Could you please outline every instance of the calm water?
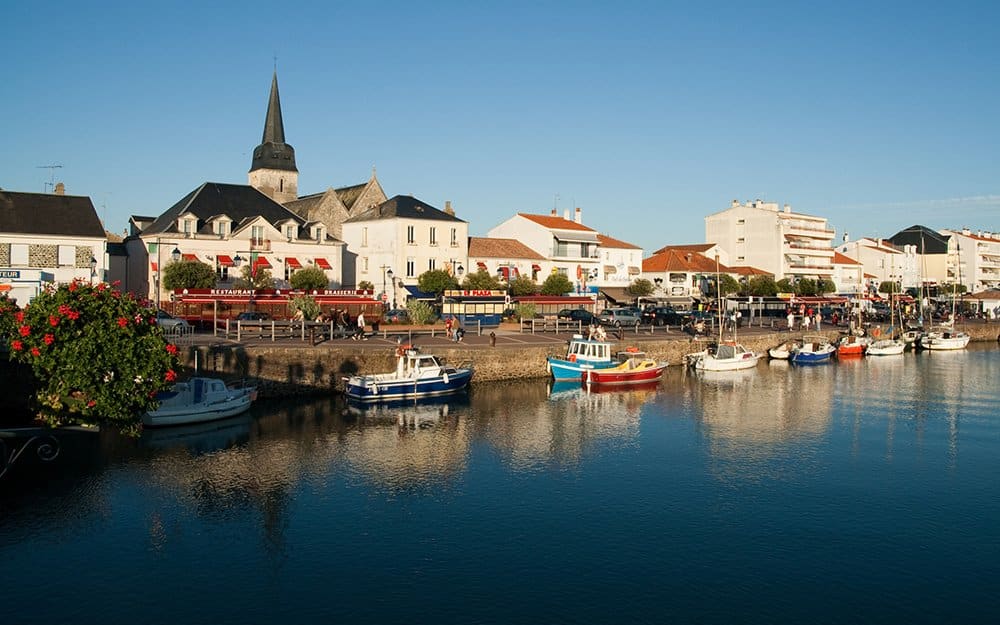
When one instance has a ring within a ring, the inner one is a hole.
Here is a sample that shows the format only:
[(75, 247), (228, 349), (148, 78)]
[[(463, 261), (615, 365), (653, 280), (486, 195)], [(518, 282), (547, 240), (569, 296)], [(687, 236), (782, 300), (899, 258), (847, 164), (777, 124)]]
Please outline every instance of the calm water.
[(204, 430), (159, 430), (136, 442), (105, 434), (66, 444), (57, 470), (0, 484), (0, 564), (5, 620), (14, 623), (544, 623), (964, 623), (992, 621), (1000, 607), (1000, 351), (990, 344), (955, 353), (909, 354), (899, 358), (858, 360), (808, 368), (762, 363), (754, 374), (694, 375), (674, 368), (655, 389), (592, 395), (538, 383), (476, 386), (468, 399), (424, 406), (353, 411), (337, 400), (261, 404), (251, 416)]

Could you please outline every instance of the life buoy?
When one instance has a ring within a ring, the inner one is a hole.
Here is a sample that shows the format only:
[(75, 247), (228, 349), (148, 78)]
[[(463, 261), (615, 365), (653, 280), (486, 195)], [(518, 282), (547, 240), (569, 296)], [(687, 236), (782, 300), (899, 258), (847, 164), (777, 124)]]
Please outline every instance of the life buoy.
[(633, 346), (630, 346), (626, 348), (626, 352), (632, 353), (636, 353), (639, 351), (637, 347)]
[(577, 361), (577, 357), (576, 354), (570, 354), (568, 358), (569, 361), (571, 362), (575, 362)]
[(880, 337), (881, 333), (881, 329), (880, 327), (876, 327), (873, 331), (872, 333), (875, 338), (876, 338)]
[(396, 356), (399, 357), (403, 357), (405, 354), (405, 350), (402, 345), (401, 345), (397, 347), (396, 352)]
[(450, 379), (449, 377), (449, 373), (445, 372), (442, 377), (444, 385), (445, 384), (449, 384)]

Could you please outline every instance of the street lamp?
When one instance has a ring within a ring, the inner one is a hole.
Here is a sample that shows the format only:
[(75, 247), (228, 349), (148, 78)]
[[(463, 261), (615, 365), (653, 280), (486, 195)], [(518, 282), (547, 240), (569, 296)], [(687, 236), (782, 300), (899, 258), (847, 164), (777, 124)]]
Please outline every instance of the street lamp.
[(171, 253), (171, 259), (175, 262), (179, 261), (180, 260), (182, 255), (181, 252), (178, 247), (175, 247)]
[(395, 289), (393, 280), (394, 276), (392, 269), (387, 264), (379, 267), (383, 272), (383, 289), (384, 305), (388, 304), (387, 290), (386, 289), (388, 279), (393, 286), (393, 302), (395, 302)]
[(92, 284), (93, 279), (96, 275), (97, 261), (93, 255), (90, 260), (90, 264), (91, 274), (90, 276)]

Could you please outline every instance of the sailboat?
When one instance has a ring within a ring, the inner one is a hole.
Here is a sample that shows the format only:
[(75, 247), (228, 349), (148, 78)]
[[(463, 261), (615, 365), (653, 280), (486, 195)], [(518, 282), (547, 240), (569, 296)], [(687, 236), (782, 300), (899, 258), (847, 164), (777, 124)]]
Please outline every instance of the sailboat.
[[(952, 310), (949, 322), (940, 324), (935, 328), (923, 335), (920, 340), (920, 345), (923, 349), (934, 350), (956, 350), (966, 348), (971, 338), (967, 333), (957, 330), (955, 326), (957, 291), (957, 282), (952, 283)], [(961, 265), (959, 261), (958, 266), (958, 282), (961, 282)]]
[(894, 295), (893, 291), (890, 289), (890, 318), (889, 335), (883, 338), (877, 338), (867, 346), (866, 354), (869, 356), (880, 356), (901, 355), (907, 347), (906, 342), (895, 337), (895, 330), (894, 321), (898, 300)]
[(730, 371), (755, 368), (761, 356), (736, 342), (737, 323), (733, 322), (733, 341), (723, 341), (724, 324), (722, 314), (721, 284), (719, 278), (719, 259), (716, 255), (716, 286), (719, 315), (719, 339), (717, 343), (700, 352), (688, 354), (686, 358), (690, 366), (699, 371)]

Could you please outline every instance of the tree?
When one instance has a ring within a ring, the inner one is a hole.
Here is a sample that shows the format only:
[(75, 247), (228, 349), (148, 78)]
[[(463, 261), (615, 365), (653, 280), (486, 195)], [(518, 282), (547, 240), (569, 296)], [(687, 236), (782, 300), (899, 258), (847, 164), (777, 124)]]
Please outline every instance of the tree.
[(65, 424), (110, 425), (127, 434), (137, 434), (141, 428), (141, 415), (157, 406), (156, 393), (170, 386), (176, 379), (178, 348), (166, 341), (156, 321), (155, 311), (142, 306), (129, 294), (125, 295), (103, 283), (96, 285), (76, 281), (43, 290), (25, 310), (14, 310), (3, 313), (12, 317), (16, 330), (9, 340), (10, 358), (31, 366), (39, 387), (34, 399), (38, 418), (52, 427)]
[(498, 290), (502, 288), (499, 279), (485, 270), (481, 269), (473, 273), (468, 273), (462, 284), (462, 289), (473, 290)]
[(564, 274), (556, 272), (549, 275), (543, 283), (541, 287), (541, 294), (546, 295), (564, 295), (574, 290), (574, 286)]
[(525, 319), (531, 319), (535, 317), (537, 313), (537, 309), (535, 303), (518, 303), (514, 309), (514, 315), (519, 321)]
[[(817, 291), (819, 295), (823, 295), (829, 293), (834, 293), (838, 290), (835, 284), (830, 278), (820, 278), (817, 282)], [(898, 292), (898, 285), (897, 290)]]
[(213, 268), (205, 263), (194, 261), (177, 261), (168, 263), (163, 269), (163, 287), (169, 290), (180, 289), (201, 289), (214, 287), (218, 279)]
[(412, 299), (406, 304), (407, 316), (412, 323), (417, 324), (425, 324), (433, 322), (437, 316), (433, 307), (428, 302), (414, 299)]
[(454, 277), (446, 271), (436, 269), (427, 271), (422, 274), (418, 277), (418, 288), (422, 291), (440, 296), (445, 290), (458, 289), (458, 284)]
[(313, 320), (317, 318), (321, 312), (321, 308), (314, 298), (307, 296), (297, 296), (291, 300), (290, 305), (293, 310), (302, 311), (304, 320)]
[(777, 292), (782, 293), (797, 293), (795, 286), (790, 279), (784, 278), (776, 282)]
[(651, 295), (654, 291), (654, 286), (652, 282), (643, 278), (639, 278), (635, 280), (627, 287), (626, 292), (635, 297), (643, 297)]
[(796, 294), (804, 296), (816, 296), (818, 293), (818, 288), (817, 281), (810, 278), (801, 278), (796, 284)]
[(298, 270), (293, 273), (290, 278), (290, 283), (293, 289), (310, 290), (319, 290), (326, 289), (329, 284), (329, 280), (325, 272), (321, 269), (317, 267), (307, 267)]
[(533, 280), (525, 276), (520, 276), (509, 282), (509, 288), (512, 296), (534, 295), (540, 292), (539, 285)]
[(740, 284), (732, 275), (726, 274), (721, 274), (719, 277), (719, 281), (721, 288), (721, 293), (723, 297), (727, 295), (739, 292), (740, 288)]
[(234, 282), (234, 286), (239, 289), (273, 289), (275, 284), (274, 279), (268, 269), (258, 266), (255, 271), (253, 265), (247, 265), (241, 268), (241, 276)]
[(774, 277), (761, 275), (752, 277), (748, 280), (746, 288), (746, 294), (754, 296), (763, 296), (774, 297), (778, 292), (778, 288), (773, 278)]

